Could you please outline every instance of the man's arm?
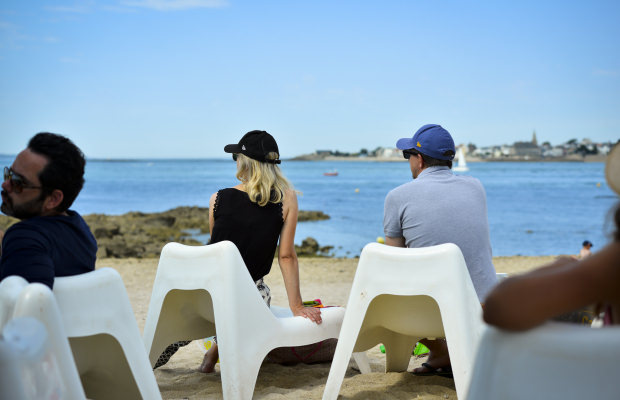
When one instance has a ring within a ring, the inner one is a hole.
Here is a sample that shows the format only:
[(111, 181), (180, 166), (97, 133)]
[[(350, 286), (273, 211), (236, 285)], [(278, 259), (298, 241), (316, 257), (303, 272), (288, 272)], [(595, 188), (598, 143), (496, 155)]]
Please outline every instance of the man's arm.
[(394, 238), (396, 237), (390, 237), (386, 236), (385, 239), (385, 244), (390, 246), (399, 247), (406, 247), (405, 244), (405, 239), (404, 237), (400, 237)]
[(30, 227), (24, 226), (19, 226), (16, 224), (5, 232), (3, 253), (0, 262), (0, 280), (12, 275), (17, 275), (22, 277), (31, 283), (38, 282), (46, 285), (51, 288), (53, 287), (55, 272), (54, 266), (52, 261), (46, 244), (47, 240), (43, 235)]
[(406, 247), (405, 239), (402, 234), (400, 208), (398, 202), (395, 198), (393, 190), (388, 193), (384, 202), (384, 217), (383, 221), (385, 238), (385, 244), (390, 246), (399, 247)]

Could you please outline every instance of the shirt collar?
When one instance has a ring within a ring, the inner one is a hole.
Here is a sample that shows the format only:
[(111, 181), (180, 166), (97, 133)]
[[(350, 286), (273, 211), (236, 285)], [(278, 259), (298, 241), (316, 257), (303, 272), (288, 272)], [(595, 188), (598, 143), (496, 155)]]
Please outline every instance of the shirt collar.
[(445, 171), (451, 173), (451, 169), (449, 167), (445, 166), (431, 166), (433, 167), (428, 167), (426, 168), (421, 172), (420, 173), (416, 179), (420, 179), (420, 178), (430, 174), (437, 173)]

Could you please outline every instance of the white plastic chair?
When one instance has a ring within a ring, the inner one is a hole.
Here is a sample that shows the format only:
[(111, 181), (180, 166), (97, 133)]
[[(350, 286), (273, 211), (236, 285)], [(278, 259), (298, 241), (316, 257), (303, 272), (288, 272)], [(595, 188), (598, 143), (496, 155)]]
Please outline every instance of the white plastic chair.
[[(169, 243), (163, 248), (154, 284), (144, 329), (144, 340), (151, 364), (154, 365), (161, 352), (171, 343), (182, 340), (193, 340), (215, 335), (217, 331), (222, 386), (224, 399), (251, 399), (260, 367), (267, 353), (276, 347), (306, 345), (330, 338), (337, 338), (344, 313), (343, 307), (321, 308), (322, 324), (318, 325), (302, 317), (293, 317), (289, 309), (274, 306), (267, 308), (250, 276), (239, 252), (232, 242), (224, 241), (206, 246), (187, 246), (177, 243)], [(366, 360), (365, 370), (370, 370)]]
[(0, 281), (0, 331), (4, 326), (13, 316), (15, 304), (21, 292), (29, 283), (23, 278), (19, 276), (10, 276)]
[(480, 400), (502, 399), (506, 400), (529, 399), (554, 399), (573, 400), (582, 399), (615, 400), (620, 398), (620, 325), (594, 329), (575, 324), (549, 322), (544, 325), (528, 331), (516, 333), (503, 331), (489, 326), (485, 329), (475, 361), (475, 369), (470, 384), (468, 398)]
[(407, 370), (412, 351), (417, 341), (424, 338), (446, 338), (457, 392), (460, 398), (465, 395), (471, 372), (473, 355), (480, 336), (482, 310), (460, 249), (454, 243), (422, 248), (402, 248), (370, 243), (362, 251), (347, 306), (341, 332), (324, 393), (323, 399), (336, 399), (343, 381), (349, 358), (353, 351), (364, 351), (380, 343), (384, 344), (386, 352), (386, 372)]
[[(33, 317), (18, 317), (8, 321), (0, 335), (0, 399), (37, 400), (72, 399), (65, 391), (62, 376), (45, 325)], [(79, 385), (79, 378), (76, 373), (75, 380)]]
[(53, 291), (62, 316), (64, 328), (69, 340), (84, 389), (88, 398), (101, 399), (162, 399), (146, 353), (128, 296), (120, 276), (113, 268), (102, 268), (91, 272), (75, 276), (56, 278)]
[[(40, 397), (46, 391), (60, 393), (62, 398), (71, 399), (86, 399), (84, 394), (68, 341), (63, 329), (61, 317), (52, 291), (47, 286), (37, 283), (30, 284), (20, 276), (9, 276), (0, 283), (0, 329), (6, 328), (5, 333), (11, 336), (3, 344), (3, 357), (11, 363), (1, 363), (0, 374), (4, 383), (11, 383), (0, 385), (2, 398), (8, 398), (33, 396)], [(43, 326), (39, 328), (28, 319), (36, 319)], [(55, 381), (54, 372), (58, 373), (59, 382)], [(46, 372), (48, 376), (41, 376)]]

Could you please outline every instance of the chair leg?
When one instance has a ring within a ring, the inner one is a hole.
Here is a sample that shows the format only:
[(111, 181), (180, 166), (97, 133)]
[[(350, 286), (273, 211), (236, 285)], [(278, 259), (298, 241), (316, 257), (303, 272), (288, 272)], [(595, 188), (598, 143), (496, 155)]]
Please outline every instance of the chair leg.
[(371, 373), (371, 370), (368, 358), (366, 354), (366, 352), (354, 352), (352, 355), (359, 369), (362, 374), (366, 374)]
[[(254, 357), (245, 357), (222, 346), (220, 341), (219, 349), (221, 378), (223, 395), (225, 400), (231, 399), (240, 400), (252, 400), (258, 374), (264, 358)], [(258, 352), (246, 348), (244, 351), (254, 355)], [(238, 346), (237, 351), (243, 347)]]
[(384, 338), (384, 343), (386, 351), (386, 372), (402, 372), (407, 370), (411, 358), (411, 354), (417, 340), (417, 338), (391, 332), (391, 334)]
[[(338, 342), (332, 363), (330, 369), (327, 382), (325, 388), (322, 399), (325, 400), (333, 400), (337, 399), (353, 350), (355, 344), (355, 340), (342, 340), (342, 330), (341, 332), (341, 336)], [(361, 364), (359, 362), (360, 370), (362, 370)], [(358, 355), (362, 353), (354, 353)]]

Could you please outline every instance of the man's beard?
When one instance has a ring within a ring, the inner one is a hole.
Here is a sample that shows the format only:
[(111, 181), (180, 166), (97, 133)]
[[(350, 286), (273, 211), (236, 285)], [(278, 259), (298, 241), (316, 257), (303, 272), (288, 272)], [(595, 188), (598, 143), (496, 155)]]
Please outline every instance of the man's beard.
[(12, 200), (5, 191), (1, 191), (4, 194), (2, 203), (0, 209), (3, 213), (9, 216), (22, 220), (30, 218), (41, 215), (42, 207), (44, 200), (44, 196), (42, 195), (37, 198), (21, 204), (15, 207)]

